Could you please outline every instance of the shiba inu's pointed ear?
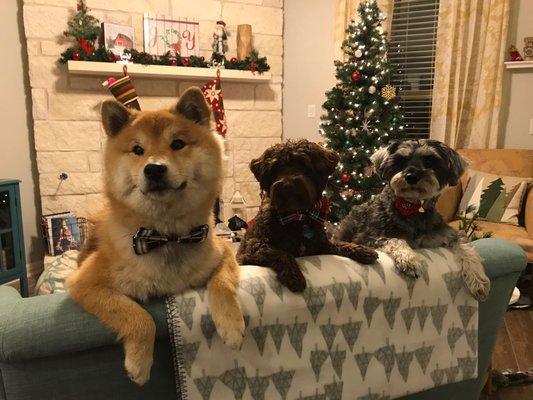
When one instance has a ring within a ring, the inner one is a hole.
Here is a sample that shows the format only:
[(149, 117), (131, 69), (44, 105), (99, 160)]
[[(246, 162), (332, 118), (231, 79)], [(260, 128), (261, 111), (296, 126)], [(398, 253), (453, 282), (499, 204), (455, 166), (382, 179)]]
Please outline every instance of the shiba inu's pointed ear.
[(122, 129), (130, 120), (132, 115), (130, 111), (124, 106), (120, 103), (116, 101), (112, 100), (107, 100), (102, 103), (101, 110), (102, 122), (107, 135), (111, 136), (116, 136)]
[(199, 88), (193, 87), (185, 91), (180, 98), (174, 110), (188, 119), (203, 125), (208, 125), (210, 120), (210, 109), (205, 99), (202, 91)]

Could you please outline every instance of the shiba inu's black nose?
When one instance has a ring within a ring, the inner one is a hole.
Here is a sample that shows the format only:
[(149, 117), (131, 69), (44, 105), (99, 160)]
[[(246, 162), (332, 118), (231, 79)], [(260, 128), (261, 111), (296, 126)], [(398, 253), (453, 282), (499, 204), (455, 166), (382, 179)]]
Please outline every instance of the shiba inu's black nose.
[(147, 179), (153, 181), (158, 181), (165, 177), (166, 173), (168, 169), (166, 165), (162, 164), (147, 164), (144, 169), (144, 174)]

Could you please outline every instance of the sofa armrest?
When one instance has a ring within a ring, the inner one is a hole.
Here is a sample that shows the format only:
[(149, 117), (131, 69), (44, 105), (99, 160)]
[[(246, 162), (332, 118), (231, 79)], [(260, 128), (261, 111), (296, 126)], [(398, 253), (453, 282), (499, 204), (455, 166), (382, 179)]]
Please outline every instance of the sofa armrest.
[(525, 228), (529, 235), (529, 237), (533, 239), (533, 186), (531, 183), (529, 189), (529, 190), (527, 195), (525, 207)]
[(505, 275), (520, 273), (524, 270), (527, 264), (527, 256), (523, 249), (514, 242), (505, 240), (488, 238), (490, 239), (482, 239), (472, 242), (472, 244), (483, 260), (486, 274), (492, 280)]
[(452, 221), (455, 217), (462, 193), (461, 182), (455, 186), (445, 188), (442, 192), (437, 202), (436, 207), (437, 211), (441, 214), (446, 222)]
[[(48, 295), (23, 298), (13, 288), (0, 285), (0, 361), (14, 361), (25, 360), (71, 352), (86, 350), (116, 343), (116, 335), (101, 324), (96, 317), (86, 312), (71, 299), (67, 293), (59, 293)], [(158, 339), (168, 337), (164, 298), (149, 302), (145, 307), (155, 320), (156, 326), (156, 334)]]

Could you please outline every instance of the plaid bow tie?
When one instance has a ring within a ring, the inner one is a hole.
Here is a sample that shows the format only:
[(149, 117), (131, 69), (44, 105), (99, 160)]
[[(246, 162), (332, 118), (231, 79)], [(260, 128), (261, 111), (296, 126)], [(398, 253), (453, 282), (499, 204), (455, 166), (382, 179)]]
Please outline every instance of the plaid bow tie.
[(293, 222), (302, 221), (308, 220), (308, 219), (316, 221), (320, 223), (324, 223), (326, 221), (326, 217), (320, 208), (316, 207), (311, 210), (300, 210), (292, 212), (282, 213), (278, 213), (279, 219), (281, 225), (286, 225)]
[(148, 229), (141, 227), (133, 237), (133, 249), (137, 255), (142, 255), (147, 253), (154, 249), (164, 245), (170, 242), (183, 243), (199, 243), (204, 241), (208, 234), (209, 229), (208, 225), (201, 225), (191, 230), (189, 234), (184, 236), (170, 235), (163, 235), (154, 230)]

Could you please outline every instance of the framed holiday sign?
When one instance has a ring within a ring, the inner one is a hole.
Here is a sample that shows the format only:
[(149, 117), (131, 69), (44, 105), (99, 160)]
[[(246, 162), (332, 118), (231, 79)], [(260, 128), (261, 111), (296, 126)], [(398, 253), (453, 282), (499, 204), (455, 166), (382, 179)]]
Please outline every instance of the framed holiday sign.
[(181, 18), (173, 19), (165, 17), (155, 16), (145, 13), (144, 16), (144, 51), (153, 55), (162, 55), (169, 51), (174, 54), (177, 54), (183, 57), (188, 57), (192, 55), (199, 56), (199, 24), (197, 20), (185, 18)]

